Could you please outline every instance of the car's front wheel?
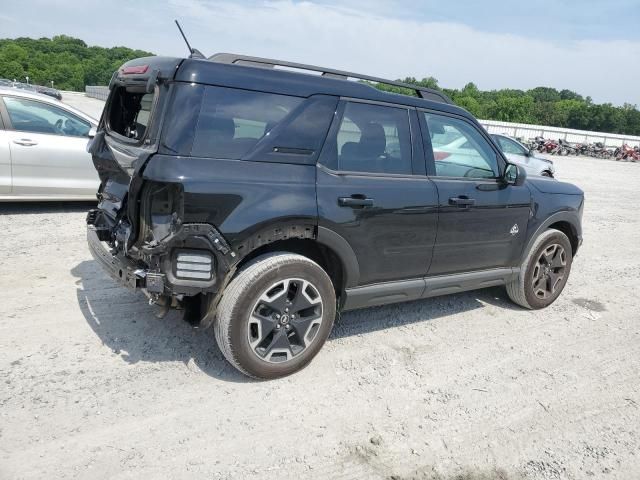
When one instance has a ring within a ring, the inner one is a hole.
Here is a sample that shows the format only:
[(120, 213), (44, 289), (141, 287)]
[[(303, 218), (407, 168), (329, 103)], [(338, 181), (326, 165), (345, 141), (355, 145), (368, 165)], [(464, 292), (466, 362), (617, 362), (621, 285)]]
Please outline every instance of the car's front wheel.
[(325, 342), (332, 328), (336, 312), (336, 298), (332, 282), (326, 272), (316, 263), (301, 255), (286, 253), (276, 253), (259, 257), (239, 272), (227, 287), (218, 306), (215, 327), (216, 340), (226, 359), (240, 371), (255, 378), (270, 379), (289, 375), (303, 368), (314, 358)]
[(557, 299), (566, 285), (573, 261), (571, 244), (568, 238), (563, 232), (553, 229), (549, 229), (541, 234), (534, 243), (521, 266), (519, 276), (513, 281), (507, 284), (507, 292), (512, 301), (528, 309), (539, 309), (547, 307)]

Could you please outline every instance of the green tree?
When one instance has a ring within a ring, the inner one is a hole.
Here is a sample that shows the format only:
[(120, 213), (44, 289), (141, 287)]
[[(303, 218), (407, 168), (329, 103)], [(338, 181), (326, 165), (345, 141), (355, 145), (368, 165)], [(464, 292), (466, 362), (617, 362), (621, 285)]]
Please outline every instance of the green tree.
[(546, 87), (536, 87), (536, 88), (529, 90), (528, 94), (533, 98), (536, 103), (548, 102), (552, 103), (557, 102), (562, 99), (561, 93), (556, 90), (557, 89)]
[(504, 95), (497, 98), (497, 100), (491, 104), (487, 111), (488, 115), (492, 119), (510, 122), (523, 123), (534, 123), (533, 110), (534, 99), (527, 95), (518, 96)]
[(25, 76), (29, 76), (31, 83), (48, 85), (52, 80), (57, 88), (70, 90), (83, 90), (86, 84), (106, 85), (114, 72), (125, 62), (134, 58), (154, 55), (148, 52), (121, 47), (105, 48), (93, 46), (89, 48), (84, 41), (67, 35), (59, 35), (52, 38), (33, 39), (24, 37), (13, 39), (0, 39), (0, 78), (15, 79), (25, 82)]
[(465, 109), (478, 118), (485, 118), (485, 112), (482, 106), (478, 100), (472, 96), (466, 95), (455, 98), (455, 103), (459, 106)]

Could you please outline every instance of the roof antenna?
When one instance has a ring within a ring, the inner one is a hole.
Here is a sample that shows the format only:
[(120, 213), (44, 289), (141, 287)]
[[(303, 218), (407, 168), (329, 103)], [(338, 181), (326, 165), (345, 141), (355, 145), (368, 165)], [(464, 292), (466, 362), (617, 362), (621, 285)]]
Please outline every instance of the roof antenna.
[(206, 58), (200, 51), (196, 49), (191, 47), (184, 32), (179, 23), (176, 19), (175, 22), (188, 48), (190, 52), (190, 54), (189, 58), (202, 59), (206, 59)]

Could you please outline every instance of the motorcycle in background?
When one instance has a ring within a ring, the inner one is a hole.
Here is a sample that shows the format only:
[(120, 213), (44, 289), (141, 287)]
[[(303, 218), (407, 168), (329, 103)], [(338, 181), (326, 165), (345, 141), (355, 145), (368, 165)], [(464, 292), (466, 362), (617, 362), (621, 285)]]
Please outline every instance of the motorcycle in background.
[(640, 160), (640, 150), (636, 147), (631, 147), (627, 144), (623, 144), (622, 146), (617, 148), (614, 154), (616, 161), (628, 161), (635, 162)]

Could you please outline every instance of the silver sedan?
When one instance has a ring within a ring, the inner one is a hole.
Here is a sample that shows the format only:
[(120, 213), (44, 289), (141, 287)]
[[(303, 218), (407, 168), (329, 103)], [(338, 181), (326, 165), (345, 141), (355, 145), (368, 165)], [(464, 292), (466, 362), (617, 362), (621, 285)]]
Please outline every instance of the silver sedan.
[(0, 201), (53, 200), (84, 200), (95, 199), (99, 181), (91, 156), (86, 150), (88, 141), (95, 135), (97, 120), (63, 103), (45, 95), (9, 88), (0, 88)]
[(531, 151), (525, 146), (516, 140), (505, 135), (495, 134), (491, 134), (492, 137), (510, 162), (523, 166), (529, 175), (544, 176), (553, 177), (555, 173), (554, 163), (550, 160), (537, 156), (534, 151)]

